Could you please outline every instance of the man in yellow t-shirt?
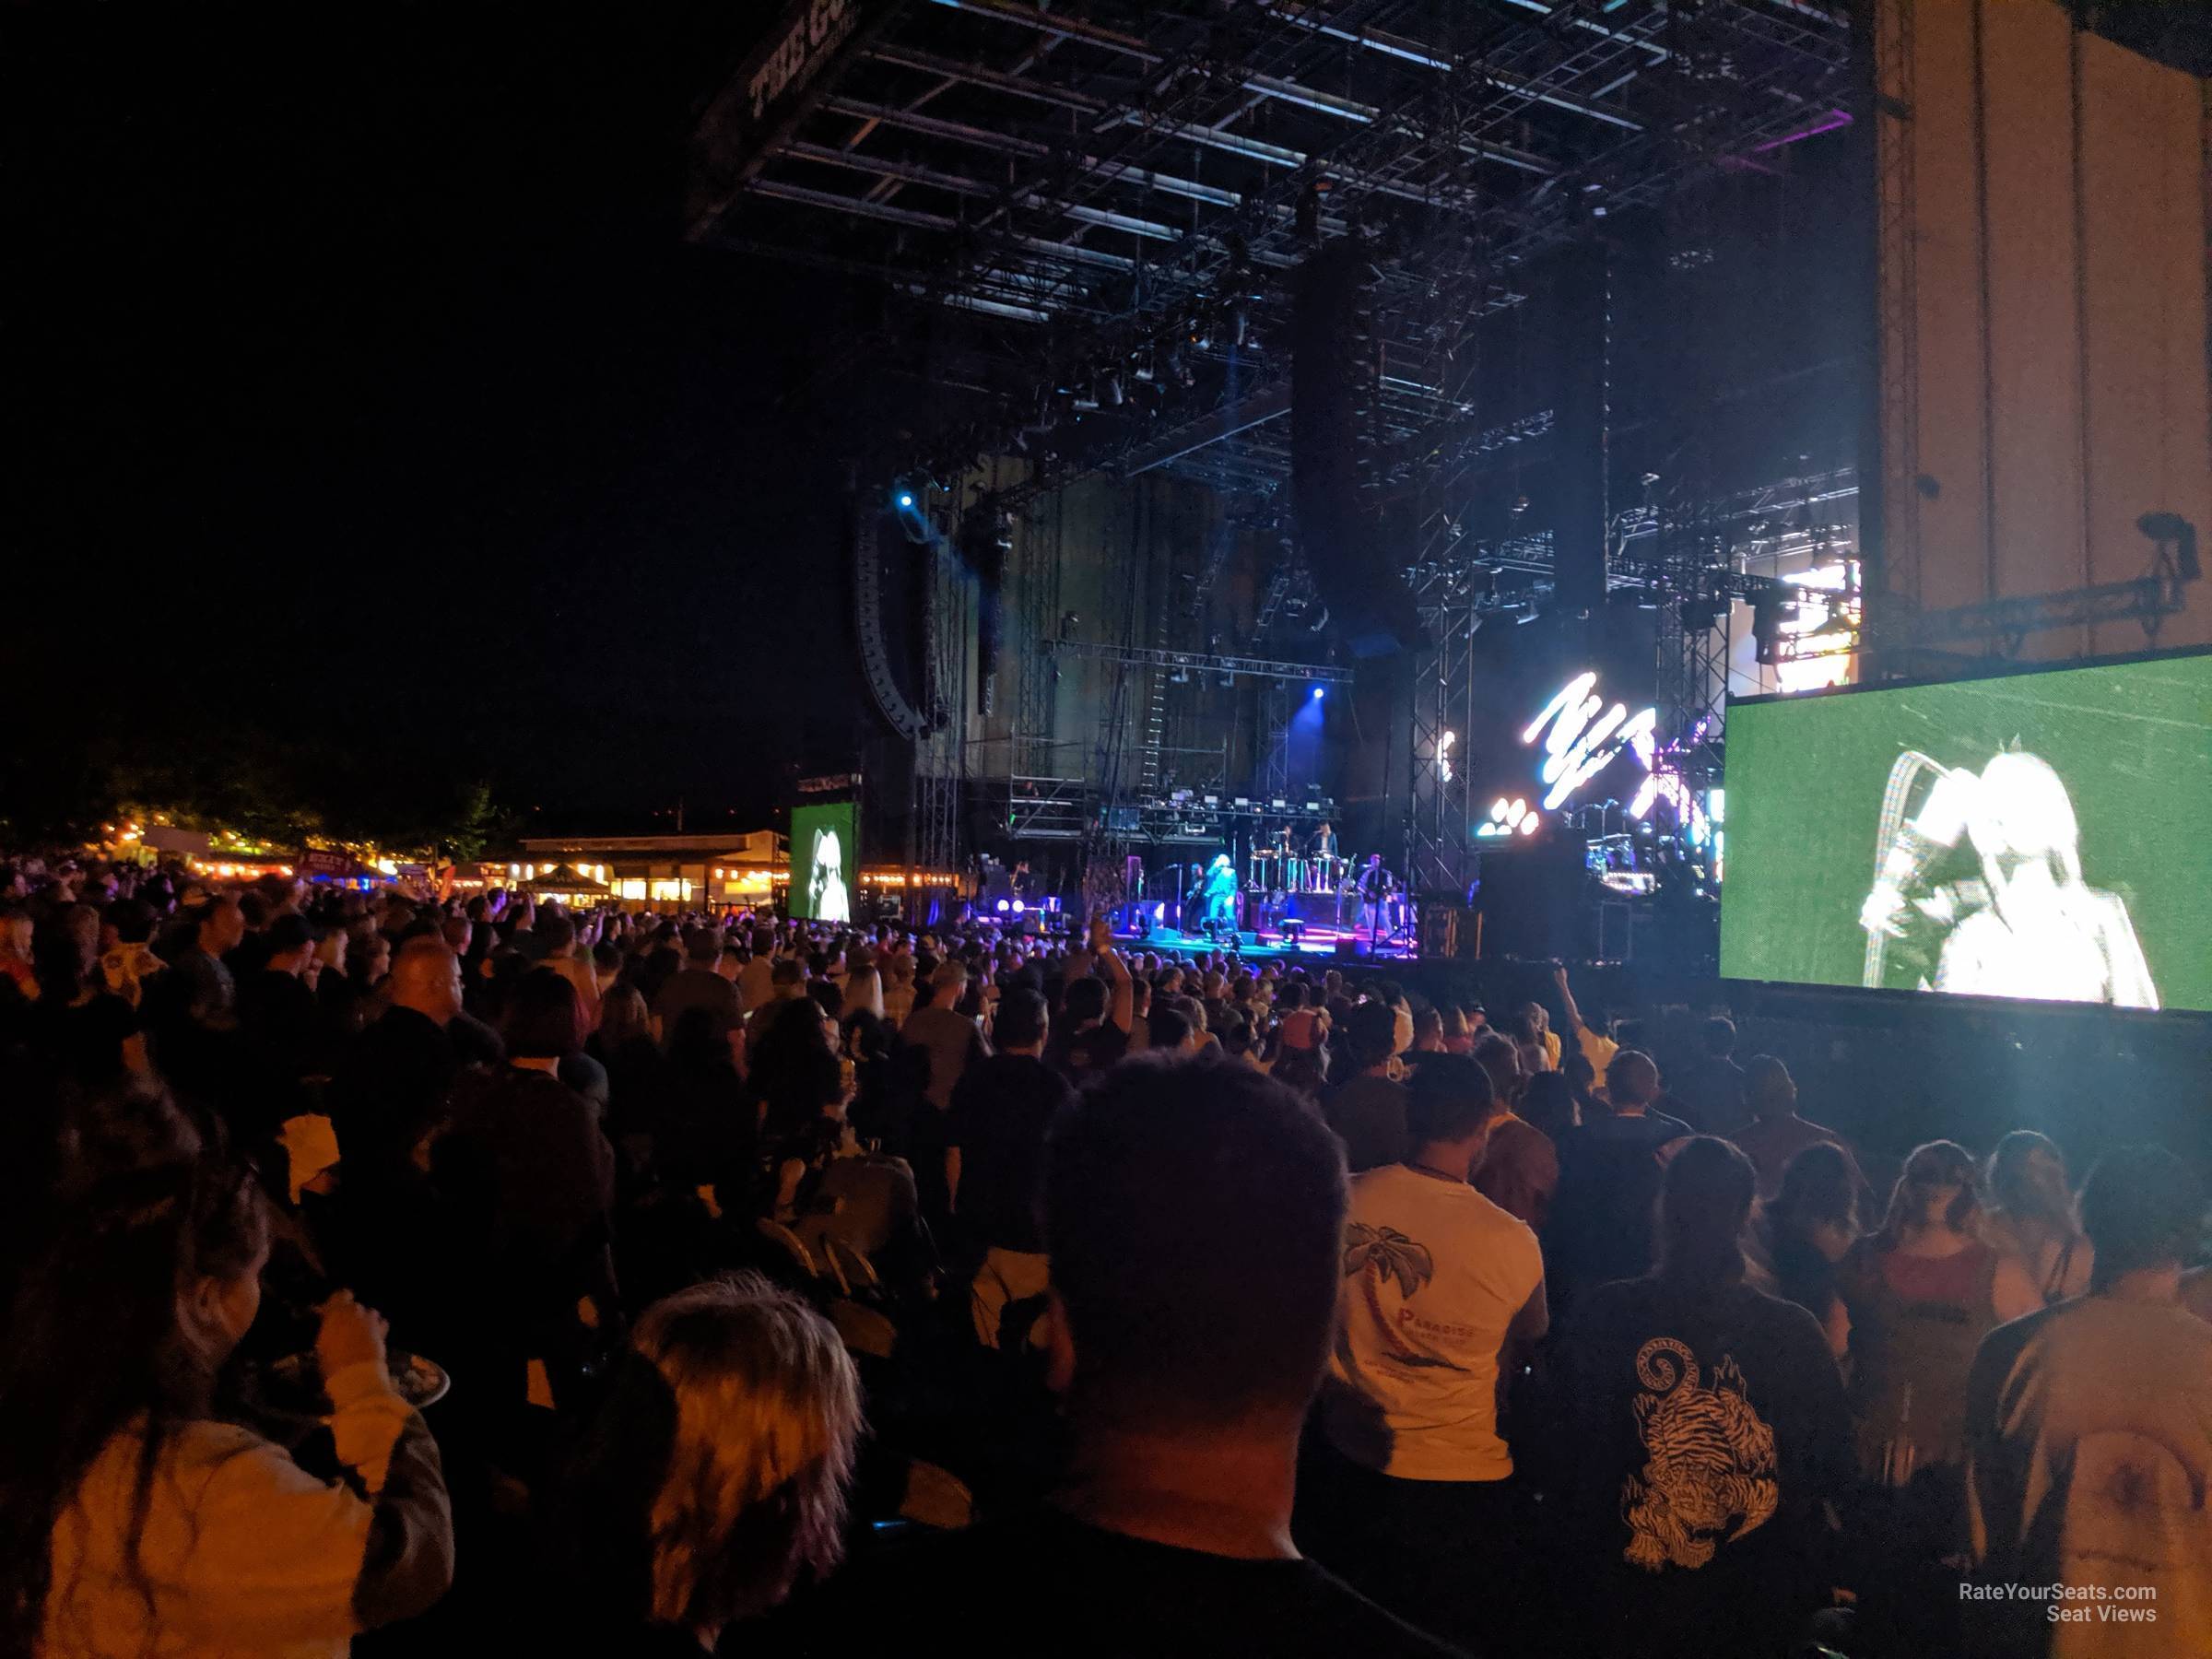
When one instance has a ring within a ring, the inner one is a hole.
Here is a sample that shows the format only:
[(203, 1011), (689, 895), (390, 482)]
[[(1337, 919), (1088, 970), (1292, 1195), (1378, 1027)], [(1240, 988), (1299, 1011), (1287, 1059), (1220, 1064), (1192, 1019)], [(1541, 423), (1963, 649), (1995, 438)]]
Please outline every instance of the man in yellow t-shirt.
[[(1600, 1078), (1604, 1077), (1619, 1046), (1611, 1037), (1585, 1024), (1570, 988), (1564, 964), (1554, 967), (1553, 982), (1560, 999), (1569, 1028), (1575, 1037), (1582, 1053), (1588, 1060)], [(1556, 1035), (1546, 1033), (1553, 1039), (1547, 1045), (1557, 1063)]]

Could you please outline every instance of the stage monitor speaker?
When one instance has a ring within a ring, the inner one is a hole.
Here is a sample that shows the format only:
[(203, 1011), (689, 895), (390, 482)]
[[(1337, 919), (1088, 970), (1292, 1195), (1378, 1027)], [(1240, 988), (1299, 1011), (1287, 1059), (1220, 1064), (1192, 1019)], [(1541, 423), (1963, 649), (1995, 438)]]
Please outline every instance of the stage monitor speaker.
[(1424, 904), (1420, 913), (1419, 952), (1427, 959), (1450, 959), (1465, 954), (1471, 956), (1474, 937), (1473, 918), (1464, 906), (1453, 902), (1439, 900)]
[(1505, 847), (1484, 853), (1477, 906), (1483, 916), (1482, 950), (1485, 957), (1529, 959), (1571, 959), (1581, 956), (1582, 899), (1588, 878), (1585, 846), (1577, 838), (1555, 831), (1528, 845)]
[(1335, 941), (1334, 955), (1338, 959), (1365, 959), (1370, 955), (1365, 939), (1343, 935)]
[(1336, 631), (1355, 657), (1388, 656), (1415, 641), (1419, 630), (1414, 602), (1386, 543), (1373, 485), (1377, 449), (1376, 411), (1380, 380), (1379, 345), (1374, 337), (1369, 258), (1347, 238), (1309, 255), (1296, 280), (1291, 320), (1292, 403), (1290, 413), (1291, 492), (1295, 521), (1305, 560)]

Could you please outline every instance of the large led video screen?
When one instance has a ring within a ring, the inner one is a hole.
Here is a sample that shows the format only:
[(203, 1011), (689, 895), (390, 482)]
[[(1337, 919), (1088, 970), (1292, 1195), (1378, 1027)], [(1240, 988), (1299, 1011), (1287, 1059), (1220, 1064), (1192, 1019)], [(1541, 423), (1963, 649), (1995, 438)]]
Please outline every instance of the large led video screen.
[(1721, 968), (1725, 978), (2159, 1008), (2212, 1010), (2212, 654), (2202, 653), (1915, 686), (1747, 700), (1728, 710)]
[(801, 806), (793, 809), (790, 840), (789, 912), (795, 917), (833, 923), (851, 922), (859, 881), (859, 808), (854, 801)]

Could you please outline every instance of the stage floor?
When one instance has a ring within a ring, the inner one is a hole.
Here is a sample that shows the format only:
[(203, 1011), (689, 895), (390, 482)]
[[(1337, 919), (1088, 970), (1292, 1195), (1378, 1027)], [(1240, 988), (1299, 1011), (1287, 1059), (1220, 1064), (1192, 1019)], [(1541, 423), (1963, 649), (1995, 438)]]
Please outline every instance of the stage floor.
[[(1356, 940), (1356, 954), (1366, 959), (1417, 960), (1418, 953), (1408, 941), (1393, 941), (1387, 935), (1375, 938), (1371, 951), (1368, 934), (1315, 923), (1307, 926), (1297, 943), (1287, 941), (1277, 932), (1260, 936), (1247, 930), (1237, 935), (1236, 953), (1245, 961), (1292, 959), (1302, 961), (1337, 958), (1339, 942)], [(1202, 933), (1190, 935), (1171, 927), (1156, 926), (1147, 935), (1117, 929), (1116, 940), (1135, 948), (1164, 952), (1200, 952), (1230, 947), (1226, 938), (1218, 942)]]

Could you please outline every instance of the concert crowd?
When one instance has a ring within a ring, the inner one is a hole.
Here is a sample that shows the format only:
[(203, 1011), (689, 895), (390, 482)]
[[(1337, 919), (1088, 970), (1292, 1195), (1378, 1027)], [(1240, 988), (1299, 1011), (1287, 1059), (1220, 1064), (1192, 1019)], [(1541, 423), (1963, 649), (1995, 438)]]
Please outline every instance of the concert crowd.
[(1715, 1009), (1586, 1009), (1565, 971), (1512, 1007), (1430, 1001), (1380, 964), (1146, 950), (1104, 927), (1053, 939), (979, 924), (821, 925), (759, 914), (572, 912), (507, 891), (460, 898), (24, 859), (0, 866), (0, 1654), (476, 1653), (536, 1643), (588, 1653), (1867, 1655), (2212, 1652), (2212, 1288), (2197, 1172), (2154, 1146), (2112, 1149), (2087, 1171), (2031, 1130), (1972, 1147), (1933, 1137), (1898, 1163), (1799, 1113), (1792, 1071)]

